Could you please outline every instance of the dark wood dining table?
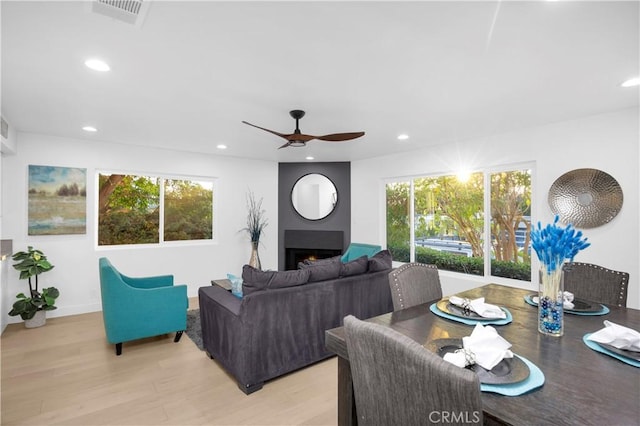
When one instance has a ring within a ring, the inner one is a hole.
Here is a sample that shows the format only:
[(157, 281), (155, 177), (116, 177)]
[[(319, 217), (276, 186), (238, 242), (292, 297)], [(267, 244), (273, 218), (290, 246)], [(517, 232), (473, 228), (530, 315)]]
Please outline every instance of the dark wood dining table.
[[(507, 396), (482, 391), (484, 417), (490, 423), (517, 425), (640, 425), (640, 369), (607, 355), (590, 349), (583, 341), (583, 335), (602, 329), (604, 319), (640, 331), (640, 310), (606, 305), (610, 311), (607, 315), (564, 315), (564, 336), (556, 337), (543, 335), (537, 331), (537, 308), (525, 302), (524, 298), (533, 291), (494, 284), (490, 284), (457, 294), (472, 299), (485, 296), (485, 302), (505, 307), (512, 313), (513, 321), (506, 325), (493, 325), (501, 336), (511, 343), (514, 354), (523, 356), (538, 366), (545, 376), (544, 386), (519, 396)], [(367, 321), (387, 326), (424, 345), (436, 338), (460, 338), (470, 335), (474, 327), (437, 316), (428, 309), (435, 301), (372, 318)], [(338, 355), (338, 425), (357, 425), (356, 410), (345, 338), (344, 327), (325, 331), (326, 347)]]

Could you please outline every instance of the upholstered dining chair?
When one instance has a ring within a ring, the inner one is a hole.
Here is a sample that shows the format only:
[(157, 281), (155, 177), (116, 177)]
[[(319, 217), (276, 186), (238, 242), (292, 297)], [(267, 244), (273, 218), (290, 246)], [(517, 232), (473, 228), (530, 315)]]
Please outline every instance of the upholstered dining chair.
[(459, 424), (484, 424), (479, 379), (475, 373), (467, 369), (460, 368), (442, 359), (410, 338), (401, 334), (390, 328), (363, 321), (349, 315), (344, 320), (346, 341), (352, 376), (358, 423), (365, 425), (400, 425)]
[(394, 311), (403, 309), (437, 299), (442, 298), (442, 290), (437, 266), (420, 263), (407, 263), (389, 273), (389, 282), (391, 289), (392, 299)]
[(575, 297), (615, 306), (626, 307), (627, 303), (627, 298), (629, 278), (629, 273), (608, 269), (601, 266), (589, 263), (573, 262), (564, 265), (564, 289), (574, 294)]
[(116, 355), (121, 355), (123, 342), (176, 332), (174, 342), (178, 342), (186, 328), (188, 302), (186, 285), (173, 285), (173, 275), (163, 275), (147, 277), (132, 278), (121, 273), (112, 265), (108, 259), (103, 257), (99, 259), (99, 270), (101, 289), (103, 318), (107, 341), (111, 344), (115, 344)]

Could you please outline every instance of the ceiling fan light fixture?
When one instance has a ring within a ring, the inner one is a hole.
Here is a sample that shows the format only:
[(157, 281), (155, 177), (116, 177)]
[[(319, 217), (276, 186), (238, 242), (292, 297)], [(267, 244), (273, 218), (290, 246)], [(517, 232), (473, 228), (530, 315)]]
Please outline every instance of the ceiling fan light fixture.
[(289, 146), (294, 147), (302, 147), (306, 146), (306, 142), (304, 141), (290, 141), (289, 144)]

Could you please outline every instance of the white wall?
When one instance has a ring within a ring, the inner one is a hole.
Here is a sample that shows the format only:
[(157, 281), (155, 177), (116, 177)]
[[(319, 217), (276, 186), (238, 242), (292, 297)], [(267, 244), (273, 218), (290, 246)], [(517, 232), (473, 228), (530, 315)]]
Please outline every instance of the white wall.
[[(3, 261), (0, 260), (0, 328), (0, 332), (4, 330), (7, 324), (7, 315), (4, 314), (9, 311), (9, 308), (5, 308), (5, 305), (8, 305), (8, 285), (6, 284), (8, 281), (8, 272), (10, 258), (8, 256), (7, 259)], [(2, 186), (0, 183), (0, 239), (3, 238), (2, 225), (3, 220), (2, 197)], [(0, 177), (2, 174), (3, 154), (0, 153)]]
[[(174, 151), (153, 149), (98, 142), (91, 140), (75, 140), (35, 134), (18, 133), (17, 154), (3, 156), (2, 171), (2, 238), (13, 239), (14, 251), (24, 250), (31, 245), (44, 251), (55, 268), (41, 277), (41, 283), (47, 286), (55, 285), (62, 293), (57, 302), (58, 309), (47, 314), (51, 317), (82, 313), (101, 310), (98, 270), (98, 257), (107, 256), (122, 273), (133, 276), (174, 274), (176, 283), (187, 283), (189, 297), (197, 296), (198, 287), (210, 285), (210, 279), (225, 277), (227, 272), (240, 274), (242, 266), (248, 262), (250, 255), (250, 245), (246, 233), (237, 231), (246, 226), (246, 193), (250, 188), (257, 198), (264, 198), (263, 205), (270, 225), (265, 229), (260, 250), (263, 268), (277, 269), (277, 229), (273, 224), (277, 224), (277, 163)], [(95, 175), (97, 170), (173, 174), (180, 176), (211, 177), (218, 178), (214, 199), (218, 209), (215, 213), (217, 240), (214, 244), (145, 248), (119, 248), (113, 249), (95, 248)], [(87, 235), (41, 236), (27, 236), (27, 174), (28, 164), (87, 168)], [(21, 321), (20, 317), (7, 317), (8, 309), (17, 293), (27, 288), (26, 282), (19, 280), (10, 260), (3, 262), (3, 269), (9, 269), (7, 286), (3, 284), (3, 300), (6, 293), (10, 296), (2, 306), (2, 318), (11, 322)]]
[[(14, 301), (9, 297), (8, 274), (11, 259), (8, 257), (4, 261), (0, 261), (0, 332), (4, 330), (7, 324), (7, 315), (4, 313), (8, 312)], [(3, 116), (8, 125), (8, 138), (0, 137), (0, 239), (5, 239), (4, 234), (2, 231), (3, 213), (4, 211), (2, 203), (2, 187), (1, 182), (3, 158), (7, 155), (14, 154), (16, 149), (16, 132), (8, 118)]]
[[(595, 168), (606, 172), (615, 178), (621, 186), (624, 196), (623, 209), (610, 223), (583, 231), (592, 245), (577, 255), (576, 261), (587, 262), (630, 273), (628, 307), (640, 308), (640, 263), (639, 198), (640, 192), (639, 159), (639, 110), (635, 108), (609, 114), (589, 117), (456, 144), (443, 145), (410, 153), (352, 162), (352, 240), (385, 243), (384, 206), (384, 178), (456, 171), (463, 165), (470, 169), (535, 161), (535, 172), (533, 182), (533, 220), (545, 223), (553, 220), (553, 215), (547, 203), (548, 190), (555, 180), (566, 172), (580, 168)], [(490, 281), (537, 290), (537, 286), (513, 280), (492, 279), (442, 272), (443, 292), (450, 294)]]

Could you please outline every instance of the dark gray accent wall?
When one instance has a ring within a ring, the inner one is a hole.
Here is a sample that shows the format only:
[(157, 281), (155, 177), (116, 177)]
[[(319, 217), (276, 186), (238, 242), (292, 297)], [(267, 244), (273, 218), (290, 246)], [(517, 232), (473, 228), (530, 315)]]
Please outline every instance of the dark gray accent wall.
[[(350, 162), (335, 162), (317, 163), (310, 162), (306, 163), (279, 163), (278, 184), (278, 270), (285, 270), (285, 259), (284, 236), (285, 230), (309, 230), (342, 231), (344, 236), (343, 247), (343, 252), (350, 243), (351, 203), (350, 166)], [(333, 212), (323, 219), (312, 221), (303, 218), (295, 211), (291, 203), (291, 191), (296, 181), (301, 177), (310, 173), (318, 173), (326, 176), (335, 184), (338, 195), (338, 202)]]

